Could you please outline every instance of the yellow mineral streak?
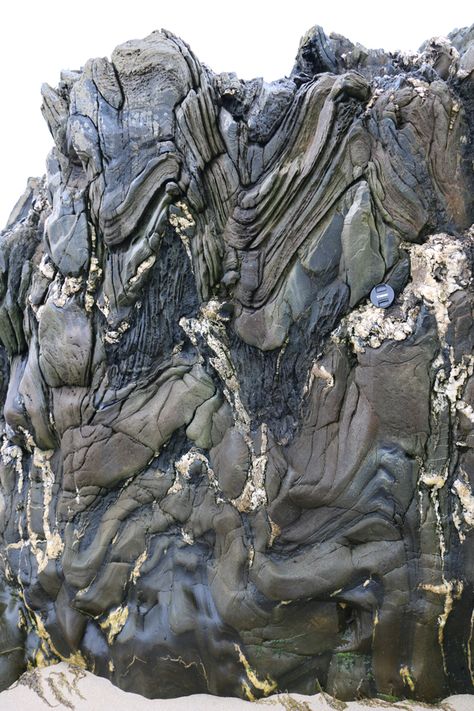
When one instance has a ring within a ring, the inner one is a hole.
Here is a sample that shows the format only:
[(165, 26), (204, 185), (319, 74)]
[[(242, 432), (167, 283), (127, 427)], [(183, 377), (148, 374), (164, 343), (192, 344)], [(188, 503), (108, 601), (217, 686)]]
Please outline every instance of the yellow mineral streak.
[(411, 691), (414, 692), (415, 688), (415, 684), (411, 676), (411, 673), (407, 665), (401, 667), (400, 671), (400, 675), (405, 685), (408, 686)]
[(461, 597), (463, 589), (463, 582), (458, 580), (453, 580), (447, 581), (443, 574), (443, 582), (439, 584), (421, 584), (420, 588), (431, 593), (445, 597), (443, 611), (438, 617), (438, 640), (443, 660), (443, 666), (446, 673), (447, 671), (444, 648), (444, 631), (449, 616), (453, 608), (454, 601)]
[[(53, 454), (53, 450), (42, 450), (37, 447), (31, 434), (25, 429), (21, 428), (25, 438), (26, 446), (33, 454), (33, 464), (42, 474), (41, 481), (43, 496), (43, 507), (42, 505), (44, 539), (39, 537), (32, 527), (32, 491), (30, 479), (28, 482), (29, 487), (26, 494), (26, 524), (28, 536), (28, 541), (20, 540), (17, 544), (12, 544), (8, 547), (21, 547), (28, 544), (36, 558), (38, 566), (38, 572), (44, 570), (49, 560), (58, 558), (62, 553), (64, 544), (57, 530), (51, 532), (50, 521), (50, 505), (52, 498), (52, 490), (54, 483), (54, 475), (49, 461)], [(15, 463), (16, 470), (20, 475), (18, 483), (18, 491), (21, 492), (23, 488), (22, 455), (20, 447), (11, 447), (5, 439), (1, 451), (3, 463)], [(23, 532), (21, 528), (21, 517), (18, 517), (20, 538), (23, 539)]]
[(375, 610), (373, 621), (372, 634), (372, 645), (375, 642), (376, 630), (379, 623), (379, 611), (377, 607)]
[(53, 643), (51, 638), (45, 627), (44, 623), (39, 614), (39, 613), (29, 608), (23, 598), (26, 607), (30, 618), (31, 624), (40, 640), (40, 646), (35, 655), (35, 666), (40, 667), (44, 667), (54, 665), (58, 660), (63, 661), (73, 666), (87, 669), (87, 663), (80, 651), (78, 651), (66, 657), (60, 653)]
[(433, 490), (438, 490), (442, 488), (445, 484), (447, 480), (448, 472), (448, 466), (445, 466), (441, 471), (437, 472), (427, 472), (423, 466), (420, 466), (419, 481), (425, 485)]
[(453, 102), (451, 108), (449, 124), (449, 130), (452, 131), (454, 127), (457, 117), (461, 107), (459, 103), (454, 101)]
[(445, 564), (446, 544), (440, 510), (439, 493), (439, 487), (436, 486), (430, 489), (430, 501), (433, 508), (436, 522), (436, 532), (439, 543), (439, 549), (441, 561), (440, 583), (424, 583), (419, 586), (422, 590), (438, 595), (444, 596), (444, 603), (443, 610), (438, 617), (438, 642), (443, 662), (443, 666), (446, 673), (446, 663), (444, 647), (444, 631), (449, 616), (453, 608), (454, 601), (460, 598), (463, 590), (463, 585), (462, 581), (453, 579), (448, 581), (445, 574)]
[(272, 547), (273, 544), (276, 538), (280, 535), (281, 531), (280, 525), (276, 524), (268, 515), (268, 518), (270, 526), (270, 533), (268, 543), (268, 547)]
[(289, 337), (287, 336), (284, 341), (279, 351), (276, 364), (275, 371), (275, 378), (277, 378), (280, 372), (281, 362), (288, 345), (289, 341)]
[(150, 270), (153, 265), (155, 264), (156, 260), (156, 255), (152, 254), (146, 259), (138, 265), (137, 269), (134, 276), (129, 279), (128, 284), (133, 286), (139, 282), (143, 274)]
[(134, 566), (130, 575), (130, 582), (135, 585), (137, 581), (140, 576), (141, 568), (146, 560), (147, 556), (147, 552), (145, 549), (140, 555), (135, 562)]
[(176, 202), (176, 207), (179, 208), (182, 214), (181, 216), (169, 212), (169, 222), (181, 240), (183, 245), (184, 246), (193, 272), (194, 270), (192, 255), (189, 236), (186, 234), (186, 230), (195, 226), (195, 221), (191, 213), (187, 204), (183, 201)]
[[(249, 681), (255, 689), (262, 691), (264, 696), (267, 696), (277, 689), (277, 682), (268, 677), (263, 680), (259, 679), (255, 671), (251, 667), (247, 659), (238, 644), (234, 644), (234, 647), (238, 653), (240, 662), (244, 668)], [(246, 682), (243, 682), (243, 688), (249, 700), (255, 700), (254, 696)]]
[(44, 451), (35, 446), (33, 457), (33, 463), (42, 471), (43, 503), (43, 527), (46, 544), (46, 549), (43, 555), (43, 559), (38, 565), (38, 573), (46, 567), (48, 560), (59, 558), (64, 548), (64, 544), (58, 531), (51, 532), (49, 519), (52, 496), (52, 491), (54, 483), (54, 474), (51, 467), (50, 460), (54, 451)]
[(251, 543), (248, 548), (248, 564), (249, 570), (253, 565), (255, 554), (255, 549), (254, 547)]
[[(182, 666), (186, 669), (193, 667), (200, 670), (205, 680), (207, 685), (209, 686), (209, 681), (206, 670), (205, 665), (201, 662), (192, 661), (188, 662), (184, 660), (181, 656), (176, 657), (168, 656), (165, 657), (159, 657), (160, 660), (167, 661), (180, 664)], [(144, 663), (144, 661), (139, 658), (134, 656), (133, 661), (138, 660)]]
[(121, 605), (109, 613), (105, 620), (100, 623), (100, 627), (107, 632), (107, 641), (110, 646), (115, 638), (120, 632), (124, 626), (128, 617), (129, 613), (128, 607)]
[(250, 701), (252, 702), (256, 702), (257, 701), (257, 697), (253, 694), (248, 683), (244, 681), (242, 683), (242, 689), (246, 698)]
[(464, 543), (466, 536), (464, 532), (463, 527), (464, 520), (461, 514), (461, 507), (459, 502), (455, 502), (455, 506), (452, 515), (452, 519), (458, 534), (461, 543)]
[[(469, 286), (470, 274), (468, 254), (465, 243), (448, 235), (434, 235), (424, 245), (403, 245), (410, 255), (412, 280), (401, 296), (402, 306), (408, 299), (412, 303), (423, 302), (432, 312), (435, 318), (440, 342), (447, 357), (439, 355), (432, 365), (435, 374), (431, 400), (432, 415), (435, 419), (449, 412), (453, 418), (462, 413), (470, 419), (471, 409), (462, 399), (464, 387), (474, 370), (474, 357), (467, 354), (457, 361), (453, 349), (446, 343), (446, 336), (449, 325), (449, 302), (451, 294)], [(441, 562), (441, 572), (437, 581), (421, 585), (421, 589), (444, 597), (443, 609), (438, 618), (438, 640), (445, 670), (446, 666), (444, 647), (444, 630), (455, 601), (460, 597), (463, 588), (462, 581), (448, 580), (445, 573), (446, 544), (440, 507), (440, 491), (447, 483), (450, 470), (450, 461), (442, 460), (437, 467), (436, 462), (426, 470), (424, 463), (420, 461), (419, 485), (420, 503), (423, 502), (423, 486), (428, 487), (430, 504), (433, 508)], [(453, 521), (462, 542), (465, 536), (463, 526), (474, 526), (474, 497), (462, 470), (451, 488), (458, 498)], [(474, 234), (468, 232), (466, 237), (472, 241)]]
[(31, 490), (30, 486), (27, 496), (26, 516), (29, 541), (32, 551), (36, 558), (38, 566), (38, 572), (43, 571), (46, 567), (49, 560), (56, 559), (61, 555), (64, 545), (60, 535), (57, 530), (52, 531), (50, 525), (50, 505), (52, 498), (52, 491), (54, 483), (54, 474), (50, 464), (50, 460), (53, 454), (53, 450), (42, 450), (34, 445), (33, 454), (33, 463), (35, 467), (41, 471), (42, 476), (41, 481), (43, 493), (43, 524), (44, 540), (38, 538), (38, 535), (33, 531), (31, 523)]

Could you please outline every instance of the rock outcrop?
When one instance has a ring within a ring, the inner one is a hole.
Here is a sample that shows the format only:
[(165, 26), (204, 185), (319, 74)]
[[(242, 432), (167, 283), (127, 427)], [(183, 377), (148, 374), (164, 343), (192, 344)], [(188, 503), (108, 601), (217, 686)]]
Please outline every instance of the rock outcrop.
[[(428, 41), (416, 55), (369, 50), (315, 26), (302, 40), (291, 76), (274, 82), (240, 80), (233, 74), (215, 74), (199, 62), (185, 43), (165, 30), (118, 47), (110, 59), (90, 59), (82, 70), (63, 72), (58, 88), (43, 87), (43, 112), (55, 141), (45, 179), (31, 180), (1, 236), (0, 350), (3, 436), (0, 477), (0, 685), (6, 688), (27, 666), (65, 660), (107, 677), (121, 688), (154, 698), (204, 692), (256, 698), (282, 690), (311, 694), (321, 688), (340, 698), (383, 695), (431, 700), (474, 689), (474, 421), (473, 232), (474, 28)], [(371, 290), (380, 283), (392, 288), (396, 299), (386, 309), (370, 303)]]

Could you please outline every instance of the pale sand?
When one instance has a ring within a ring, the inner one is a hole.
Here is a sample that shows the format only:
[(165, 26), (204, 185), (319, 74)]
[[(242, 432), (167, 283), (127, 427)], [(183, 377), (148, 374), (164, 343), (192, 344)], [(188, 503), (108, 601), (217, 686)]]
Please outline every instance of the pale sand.
[(344, 703), (322, 694), (314, 696), (305, 696), (297, 694), (276, 696), (254, 703), (231, 698), (221, 698), (208, 695), (195, 695), (169, 700), (150, 700), (135, 694), (124, 692), (113, 686), (109, 681), (82, 670), (75, 670), (63, 662), (55, 666), (25, 674), (15, 685), (0, 694), (0, 711), (45, 711), (49, 708), (84, 711), (252, 711), (259, 707), (264, 711), (265, 706), (269, 711), (361, 711), (381, 710), (386, 711), (424, 711), (428, 708), (434, 711), (474, 711), (474, 696), (466, 695), (452, 696), (436, 707), (407, 702), (389, 703), (374, 700)]

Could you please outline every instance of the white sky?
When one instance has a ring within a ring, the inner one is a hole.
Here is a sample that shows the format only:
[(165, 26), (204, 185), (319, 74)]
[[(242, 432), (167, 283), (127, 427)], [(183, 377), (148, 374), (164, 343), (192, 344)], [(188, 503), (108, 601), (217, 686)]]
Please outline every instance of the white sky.
[(53, 143), (40, 112), (40, 86), (45, 81), (56, 87), (61, 69), (78, 69), (91, 57), (109, 56), (116, 45), (126, 40), (145, 36), (156, 29), (166, 28), (183, 38), (201, 60), (216, 71), (234, 71), (243, 79), (261, 76), (270, 81), (290, 73), (301, 36), (314, 24), (322, 25), (326, 32), (336, 31), (368, 47), (415, 49), (427, 38), (448, 33), (453, 29), (471, 24), (474, 20), (472, 0), (459, 0), (422, 2), (418, 0), (316, 0), (312, 1), (294, 0), (232, 0), (228, 2), (213, 0), (19, 0), (3, 0), (0, 18), (0, 153), (2, 160), (0, 175), (0, 227), (4, 225), (11, 209), (25, 188), (27, 176), (43, 175), (46, 155)]

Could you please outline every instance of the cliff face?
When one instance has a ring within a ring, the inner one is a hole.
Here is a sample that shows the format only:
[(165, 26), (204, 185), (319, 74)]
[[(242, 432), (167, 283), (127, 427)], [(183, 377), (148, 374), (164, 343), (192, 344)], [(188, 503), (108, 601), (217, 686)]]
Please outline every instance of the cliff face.
[[(474, 29), (457, 31), (447, 40), (431, 40), (414, 56), (371, 51), (315, 27), (303, 38), (291, 77), (270, 83), (210, 72), (180, 39), (165, 31), (118, 47), (110, 59), (91, 59), (80, 72), (63, 72), (58, 88), (43, 87), (43, 111), (56, 144), (47, 161), (47, 180), (32, 180), (1, 236), (0, 350), (3, 426), (0, 502), (1, 563), (0, 684), (9, 685), (29, 662), (40, 665), (62, 658), (108, 677), (121, 688), (157, 698), (199, 692), (256, 698), (280, 690), (314, 693), (319, 686), (342, 698), (381, 694), (436, 699), (450, 692), (473, 691), (474, 549), (473, 360), (473, 139)], [(388, 301), (368, 298), (379, 283)]]

